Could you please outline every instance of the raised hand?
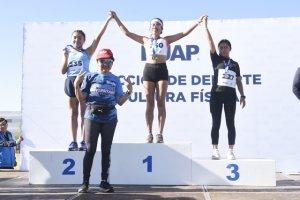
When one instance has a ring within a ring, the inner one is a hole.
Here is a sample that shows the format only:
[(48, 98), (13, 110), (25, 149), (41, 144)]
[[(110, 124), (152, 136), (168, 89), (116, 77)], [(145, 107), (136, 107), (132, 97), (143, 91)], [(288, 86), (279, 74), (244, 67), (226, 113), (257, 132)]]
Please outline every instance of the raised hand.
[(84, 79), (86, 72), (82, 72), (82, 69), (77, 76), (74, 82), (74, 85), (79, 85), (81, 82), (82, 84), (82, 82)]
[(202, 15), (198, 20), (198, 22), (203, 22), (203, 20), (206, 16), (207, 17), (209, 16), (205, 14), (206, 15)]
[(201, 19), (203, 23), (205, 28), (207, 28), (207, 23), (208, 25), (207, 21), (208, 15), (204, 15), (199, 19)]
[(126, 86), (129, 91), (132, 91), (132, 84), (129, 76), (128, 75), (127, 79), (123, 78), (124, 80), (124, 86)]
[(61, 50), (63, 51), (63, 55), (67, 58), (68, 58), (69, 54), (67, 47), (65, 47)]
[(112, 11), (109, 12), (112, 13), (113, 17), (115, 20), (118, 19), (116, 12)]
[(112, 20), (110, 19), (114, 18), (112, 11), (109, 12), (109, 17), (108, 15), (107, 20)]

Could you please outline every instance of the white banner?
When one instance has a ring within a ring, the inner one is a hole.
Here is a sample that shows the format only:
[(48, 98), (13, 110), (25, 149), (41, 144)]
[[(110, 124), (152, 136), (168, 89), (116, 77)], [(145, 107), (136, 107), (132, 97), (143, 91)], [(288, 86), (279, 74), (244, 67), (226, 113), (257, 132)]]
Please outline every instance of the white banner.
[[(267, 158), (276, 160), (276, 171), (283, 172), (300, 172), (300, 133), (300, 104), (292, 92), (292, 82), (294, 74), (300, 62), (299, 48), (300, 44), (300, 18), (281, 18), (277, 19), (217, 20), (209, 21), (209, 28), (216, 45), (222, 39), (227, 38), (232, 44), (231, 58), (239, 63), (247, 104), (243, 110), (237, 101), (237, 107), (235, 121), (237, 134), (235, 152), (237, 158)], [(25, 23), (24, 30), (23, 81), (22, 104), (22, 133), (25, 139), (22, 145), (21, 170), (28, 170), (29, 151), (45, 149), (67, 149), (71, 139), (69, 128), (69, 114), (66, 97), (64, 90), (64, 81), (67, 76), (60, 73), (60, 68), (62, 53), (62, 48), (71, 43), (71, 35), (74, 30), (82, 29), (86, 34), (85, 49), (89, 46), (104, 22), (76, 22), (72, 23)], [(175, 43), (171, 44), (167, 63), (170, 79), (166, 101), (167, 117), (164, 132), (164, 143), (192, 142), (192, 157), (211, 157), (212, 149), (210, 133), (212, 123), (209, 107), (210, 90), (212, 85), (213, 71), (209, 51), (208, 43), (205, 37), (203, 27), (197, 27), (191, 34)], [(142, 74), (145, 62), (142, 46), (124, 35), (113, 20), (109, 25), (99, 44), (98, 49), (107, 47), (112, 50), (116, 59), (112, 69), (112, 73), (119, 76), (132, 75), (134, 92), (129, 102), (121, 107), (117, 107), (119, 120), (113, 142), (124, 143), (143, 143), (147, 136), (145, 117), (146, 105), (142, 82)], [(179, 33), (189, 27), (195, 21), (169, 21), (164, 23), (163, 36)], [(149, 36), (149, 22), (123, 22), (130, 31), (140, 35)], [(226, 157), (228, 146), (226, 122), (223, 113), (222, 125), (220, 129), (219, 148), (222, 158)], [(97, 71), (95, 55), (91, 58), (90, 71)], [(157, 117), (155, 117), (153, 128), (153, 135), (158, 133)], [(80, 141), (80, 131), (78, 131), (78, 141)]]

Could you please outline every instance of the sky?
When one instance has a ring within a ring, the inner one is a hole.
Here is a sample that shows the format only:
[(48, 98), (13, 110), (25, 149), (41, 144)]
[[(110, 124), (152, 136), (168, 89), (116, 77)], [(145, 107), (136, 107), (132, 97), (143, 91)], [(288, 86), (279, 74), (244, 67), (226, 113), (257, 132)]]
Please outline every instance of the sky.
[[(27, 22), (69, 22), (104, 21), (108, 15), (109, 10), (114, 10), (122, 21), (150, 21), (153, 17), (158, 17), (166, 21), (176, 21), (197, 20), (202, 14), (208, 14), (210, 20), (231, 19), (271, 18), (300, 17), (300, 0), (253, 0), (249, 1), (241, 0), (173, 0), (154, 0), (150, 1), (136, 0), (105, 0), (63, 0), (65, 1), (57, 0), (46, 1), (38, 0), (0, 0), (0, 32), (1, 36), (0, 61), (1, 59), (0, 70), (1, 95), (0, 98), (0, 111), (21, 111), (22, 87), (22, 67), (23, 45), (23, 24)], [(60, 67), (61, 60), (57, 60), (57, 67)]]

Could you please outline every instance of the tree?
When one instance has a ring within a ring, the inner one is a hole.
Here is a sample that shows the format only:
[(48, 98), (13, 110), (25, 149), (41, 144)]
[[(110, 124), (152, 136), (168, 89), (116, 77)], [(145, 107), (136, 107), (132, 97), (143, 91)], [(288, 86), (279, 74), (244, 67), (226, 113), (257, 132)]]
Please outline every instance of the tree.
[(19, 129), (17, 134), (13, 136), (13, 138), (14, 140), (18, 140), (19, 136), (20, 138), (21, 132), (21, 122), (19, 122), (18, 125), (18, 129)]

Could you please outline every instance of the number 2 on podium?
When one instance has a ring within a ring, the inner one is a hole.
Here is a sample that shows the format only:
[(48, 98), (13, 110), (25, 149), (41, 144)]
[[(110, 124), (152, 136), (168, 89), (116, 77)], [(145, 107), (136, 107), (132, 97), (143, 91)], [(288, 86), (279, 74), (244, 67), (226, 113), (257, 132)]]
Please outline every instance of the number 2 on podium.
[(67, 158), (69, 159), (65, 159), (63, 162), (63, 164), (67, 164), (70, 163), (70, 164), (62, 173), (62, 175), (75, 175), (75, 171), (70, 171), (75, 165), (75, 161), (73, 159)]
[(148, 156), (147, 158), (143, 160), (143, 163), (147, 163), (147, 172), (152, 172), (152, 156)]

